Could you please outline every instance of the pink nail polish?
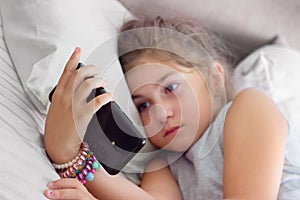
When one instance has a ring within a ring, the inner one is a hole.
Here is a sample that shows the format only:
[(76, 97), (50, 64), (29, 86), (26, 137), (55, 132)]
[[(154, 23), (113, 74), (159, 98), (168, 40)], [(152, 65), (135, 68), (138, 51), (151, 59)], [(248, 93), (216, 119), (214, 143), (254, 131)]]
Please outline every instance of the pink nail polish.
[(48, 196), (53, 196), (54, 194), (55, 193), (51, 190), (48, 190), (47, 192)]

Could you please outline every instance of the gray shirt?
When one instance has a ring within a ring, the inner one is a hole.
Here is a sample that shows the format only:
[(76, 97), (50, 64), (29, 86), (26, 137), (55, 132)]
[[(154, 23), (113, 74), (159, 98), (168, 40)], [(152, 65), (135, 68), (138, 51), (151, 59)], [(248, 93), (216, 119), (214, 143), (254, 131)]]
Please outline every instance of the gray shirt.
[[(223, 198), (223, 163), (224, 159), (223, 148), (223, 130), (226, 114), (231, 104), (230, 102), (223, 108), (217, 116), (214, 121), (198, 141), (181, 157), (170, 165), (171, 170), (178, 182), (185, 200), (197, 200), (201, 199), (206, 200), (217, 200)], [(289, 132), (287, 140), (285, 162), (278, 197), (279, 200), (291, 200), (300, 199), (300, 148), (295, 142), (296, 132), (293, 132), (291, 126), (289, 126)], [(295, 154), (299, 156), (297, 160)], [(300, 136), (298, 132), (298, 139)]]

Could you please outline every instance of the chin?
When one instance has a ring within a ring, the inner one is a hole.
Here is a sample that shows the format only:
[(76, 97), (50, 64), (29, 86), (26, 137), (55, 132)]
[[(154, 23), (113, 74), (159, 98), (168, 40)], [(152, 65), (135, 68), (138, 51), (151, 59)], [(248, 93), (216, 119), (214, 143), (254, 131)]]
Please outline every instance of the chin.
[(172, 141), (172, 142), (168, 144), (161, 148), (171, 151), (178, 152), (186, 152), (192, 145), (192, 143), (191, 142), (187, 142), (177, 141), (179, 142)]

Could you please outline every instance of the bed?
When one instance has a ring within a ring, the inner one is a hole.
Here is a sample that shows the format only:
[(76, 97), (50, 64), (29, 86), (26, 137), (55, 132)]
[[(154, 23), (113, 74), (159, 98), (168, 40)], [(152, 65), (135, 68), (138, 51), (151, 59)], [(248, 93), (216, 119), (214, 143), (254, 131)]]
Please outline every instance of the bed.
[[(131, 100), (120, 66), (116, 58), (116, 45), (113, 37), (123, 22), (134, 17), (143, 17), (160, 15), (167, 17), (181, 17), (205, 25), (223, 36), (238, 53), (239, 61), (236, 66), (234, 73), (235, 80), (243, 84), (236, 84), (236, 92), (246, 87), (255, 86), (263, 89), (273, 97), (290, 120), (293, 127), (300, 131), (300, 116), (298, 112), (300, 108), (300, 89), (299, 85), (300, 63), (300, 30), (297, 25), (300, 18), (300, 2), (296, 0), (282, 1), (258, 1), (243, 0), (238, 2), (231, 0), (221, 2), (217, 1), (191, 0), (188, 5), (183, 1), (178, 0), (174, 1), (170, 0), (159, 1), (135, 0), (104, 0), (100, 1), (92, 0), (84, 2), (77, 0), (56, 1), (10, 0), (0, 0), (0, 131), (1, 135), (0, 146), (1, 163), (0, 170), (0, 199), (44, 199), (43, 193), (48, 182), (59, 178), (46, 155), (43, 143), (43, 133), (46, 114), (49, 106), (48, 93), (56, 83), (62, 71), (64, 64), (75, 46), (81, 46), (83, 50), (83, 60), (87, 62), (102, 66), (111, 66), (104, 70), (103, 74), (108, 80), (111, 90), (116, 93), (116, 100), (134, 122), (138, 124), (139, 119)], [(145, 153), (135, 158), (125, 169), (124, 175), (138, 185), (139, 175), (132, 175), (131, 172), (142, 173), (143, 161), (149, 158), (149, 154)], [(96, 59), (91, 55), (99, 45), (106, 48), (100, 49), (101, 59)], [(147, 152), (152, 146), (146, 146), (143, 151)], [(84, 13), (79, 16), (75, 13)]]

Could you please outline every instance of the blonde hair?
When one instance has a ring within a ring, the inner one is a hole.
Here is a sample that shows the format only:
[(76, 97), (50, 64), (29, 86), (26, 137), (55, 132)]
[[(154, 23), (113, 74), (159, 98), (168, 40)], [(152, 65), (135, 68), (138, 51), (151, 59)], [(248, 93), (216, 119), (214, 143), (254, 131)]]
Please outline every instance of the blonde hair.
[[(144, 62), (144, 58), (149, 56), (163, 62), (164, 61), (172, 61), (183, 66), (190, 67), (195, 67), (203, 76), (205, 78), (213, 100), (215, 113), (219, 111), (222, 106), (232, 98), (232, 85), (230, 81), (230, 77), (235, 60), (235, 56), (217, 36), (206, 29), (202, 27), (198, 27), (186, 22), (180, 22), (177, 20), (165, 20), (160, 17), (143, 20), (132, 20), (126, 23), (122, 26), (118, 40), (118, 45), (119, 59), (124, 72), (126, 72), (132, 68)], [(216, 87), (216, 78), (218, 75), (216, 69), (214, 70), (215, 63), (219, 63), (224, 67), (225, 81), (225, 88), (220, 88)]]

